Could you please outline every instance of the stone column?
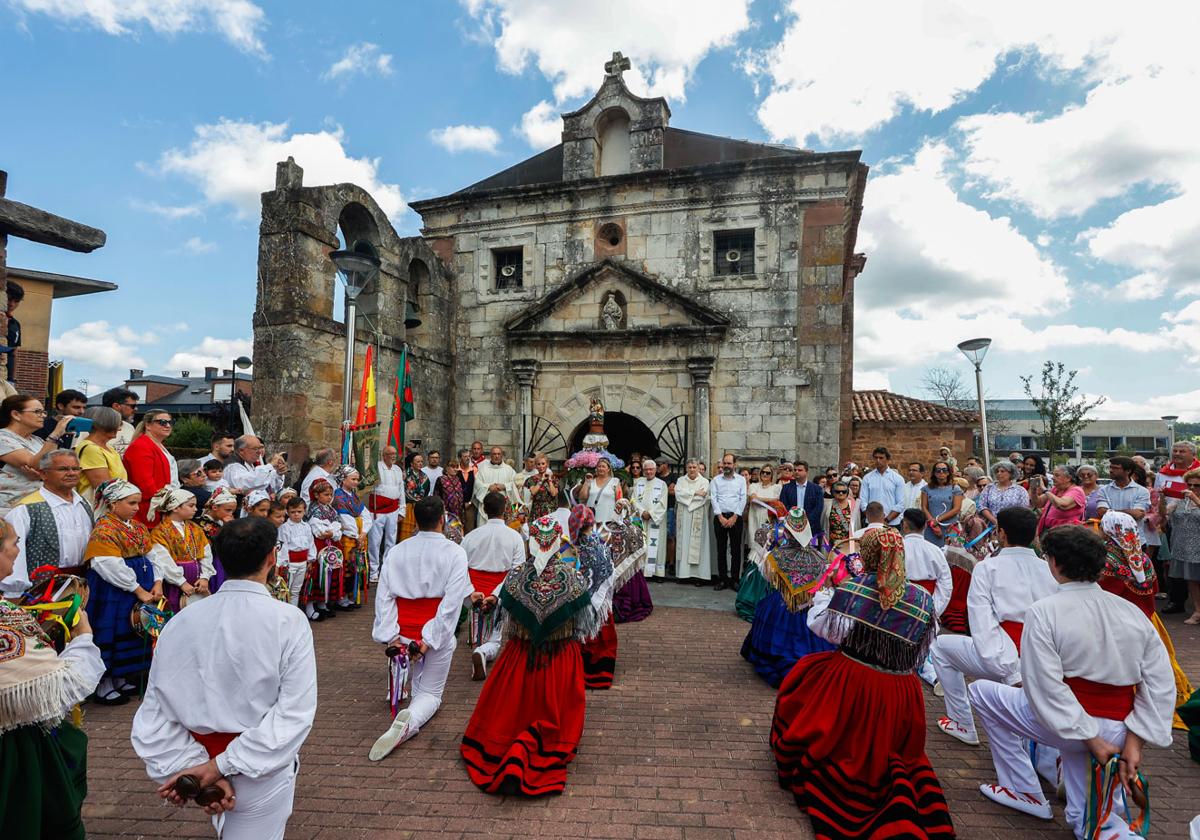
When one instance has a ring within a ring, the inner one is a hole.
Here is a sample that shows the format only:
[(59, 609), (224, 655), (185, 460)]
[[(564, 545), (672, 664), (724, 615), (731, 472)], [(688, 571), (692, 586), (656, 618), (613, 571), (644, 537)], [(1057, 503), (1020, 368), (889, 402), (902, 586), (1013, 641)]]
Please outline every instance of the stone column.
[(690, 357), (687, 361), (687, 366), (692, 378), (693, 398), (691, 456), (699, 458), (710, 464), (712, 463), (710, 419), (710, 393), (711, 375), (715, 361), (714, 357)]
[(528, 444), (533, 425), (532, 404), (532, 393), (539, 366), (538, 360), (532, 359), (518, 359), (512, 361), (512, 370), (519, 387), (519, 438), (516, 444), (514, 455), (514, 463), (520, 463), (525, 455), (524, 448)]

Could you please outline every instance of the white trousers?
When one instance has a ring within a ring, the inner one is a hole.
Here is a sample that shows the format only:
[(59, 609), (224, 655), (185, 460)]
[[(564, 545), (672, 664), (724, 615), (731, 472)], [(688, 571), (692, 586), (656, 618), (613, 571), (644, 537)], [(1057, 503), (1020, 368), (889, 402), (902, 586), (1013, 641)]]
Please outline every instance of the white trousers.
[[(1045, 727), (1035, 716), (1022, 689), (988, 681), (977, 681), (970, 686), (970, 696), (988, 738), (999, 785), (1016, 792), (1040, 794), (1041, 786), (1027, 746), (1027, 739), (1060, 751), (1067, 800), (1066, 818), (1076, 837), (1083, 839), (1090, 765), (1090, 752), (1083, 741), (1063, 739)], [(1096, 718), (1100, 736), (1119, 748), (1125, 743), (1126, 729), (1122, 721)], [(1122, 819), (1113, 815), (1105, 825), (1104, 838), (1133, 836)], [(1118, 787), (1114, 804), (1114, 813), (1124, 813), (1123, 796)]]
[(258, 778), (239, 776), (231, 777), (236, 797), (235, 809), (212, 818), (219, 840), (283, 840), (288, 819), (292, 812), (296, 779), (299, 764), (298, 759), (281, 769)]
[(368, 550), (370, 578), (377, 578), (380, 572), (381, 560), (390, 548), (396, 544), (398, 525), (401, 509), (388, 513), (381, 513), (373, 514), (374, 520), (368, 535)]
[(291, 605), (299, 607), (299, 602), (302, 592), (307, 570), (307, 562), (302, 562), (294, 563), (288, 562), (288, 585), (290, 594), (289, 598)]
[(475, 649), (473, 653), (480, 653), (484, 658), (488, 662), (494, 661), (498, 654), (501, 647), (501, 630), (498, 621), (487, 640)]
[(414, 668), (410, 701), (408, 707), (411, 724), (416, 732), (438, 711), (447, 680), (456, 644), (453, 639), (447, 648), (439, 650), (430, 649), (418, 662), (410, 666)]
[(974, 736), (976, 729), (966, 682), (967, 677), (974, 679), (999, 680), (1002, 676), (991, 671), (978, 655), (970, 636), (945, 634), (937, 636), (931, 648), (930, 658), (943, 689), (946, 715)]

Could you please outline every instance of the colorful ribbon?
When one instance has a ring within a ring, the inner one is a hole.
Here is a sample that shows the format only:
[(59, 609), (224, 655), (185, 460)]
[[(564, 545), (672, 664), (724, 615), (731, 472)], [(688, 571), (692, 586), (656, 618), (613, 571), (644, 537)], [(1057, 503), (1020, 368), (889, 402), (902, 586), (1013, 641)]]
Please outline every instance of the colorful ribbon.
[[(1088, 788), (1087, 805), (1085, 814), (1084, 835), (1087, 840), (1100, 840), (1102, 831), (1113, 812), (1115, 796), (1120, 789), (1119, 770), (1120, 753), (1116, 753), (1102, 766), (1094, 757), (1090, 757), (1091, 780)], [(1143, 837), (1147, 836), (1150, 824), (1149, 782), (1139, 770), (1133, 783), (1134, 799), (1141, 798), (1137, 820), (1131, 819), (1128, 797), (1123, 797), (1125, 817), (1130, 829)]]

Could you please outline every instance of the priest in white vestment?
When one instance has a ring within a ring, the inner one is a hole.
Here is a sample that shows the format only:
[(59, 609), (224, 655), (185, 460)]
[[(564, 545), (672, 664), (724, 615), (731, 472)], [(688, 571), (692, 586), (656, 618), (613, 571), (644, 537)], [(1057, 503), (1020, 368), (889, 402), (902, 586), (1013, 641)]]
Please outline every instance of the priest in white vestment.
[(676, 578), (693, 578), (706, 583), (711, 579), (712, 543), (712, 519), (709, 513), (709, 480), (699, 474), (699, 462), (695, 459), (688, 459), (686, 466), (686, 476), (677, 479), (675, 486), (676, 512), (676, 568)]
[(477, 525), (482, 525), (487, 519), (483, 509), (483, 500), (487, 493), (492, 491), (504, 493), (509, 503), (520, 502), (520, 497), (516, 483), (516, 473), (512, 466), (504, 462), (504, 450), (500, 447), (492, 447), (489, 454), (489, 459), (477, 465), (473, 491), (473, 499), (477, 513)]
[(631, 499), (635, 512), (640, 518), (647, 540), (647, 561), (644, 573), (646, 577), (666, 577), (668, 487), (662, 479), (656, 478), (656, 463), (651, 459), (645, 459), (643, 463), (643, 475), (635, 481), (631, 494)]
[(159, 795), (178, 804), (182, 802), (175, 784), (181, 775), (192, 775), (202, 789), (215, 785), (223, 796), (207, 807), (221, 840), (281, 840), (292, 808), (300, 748), (311, 730), (317, 706), (316, 666), (310, 624), (301, 611), (272, 597), (266, 583), (275, 574), (277, 529), (264, 518), (248, 517), (227, 523), (213, 541), (228, 578), (218, 592), (177, 613), (165, 626), (158, 640), (146, 692), (133, 723), (131, 740), (150, 777), (161, 783)]

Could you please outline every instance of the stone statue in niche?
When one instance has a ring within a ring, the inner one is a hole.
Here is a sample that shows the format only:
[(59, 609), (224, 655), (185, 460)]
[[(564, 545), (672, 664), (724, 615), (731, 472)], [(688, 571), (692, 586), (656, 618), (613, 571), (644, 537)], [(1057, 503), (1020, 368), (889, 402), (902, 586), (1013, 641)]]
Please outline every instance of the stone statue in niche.
[(615, 293), (609, 292), (606, 297), (601, 310), (601, 317), (604, 329), (610, 331), (619, 330), (624, 319), (624, 311), (622, 306)]

